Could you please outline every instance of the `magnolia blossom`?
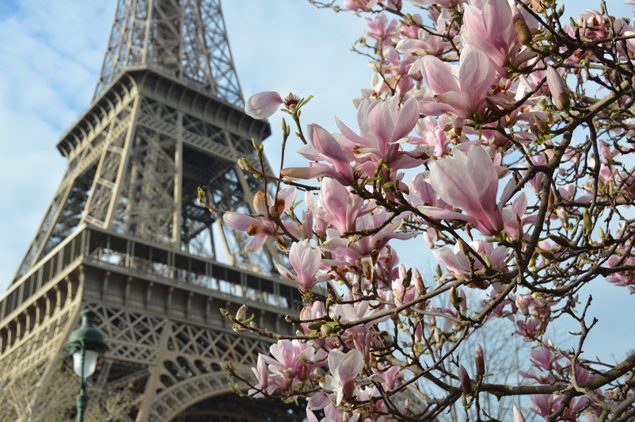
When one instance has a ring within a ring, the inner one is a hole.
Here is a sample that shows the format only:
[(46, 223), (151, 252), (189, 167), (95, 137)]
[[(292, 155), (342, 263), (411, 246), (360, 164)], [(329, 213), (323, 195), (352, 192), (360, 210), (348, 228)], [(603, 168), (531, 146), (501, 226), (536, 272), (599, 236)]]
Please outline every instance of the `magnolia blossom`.
[(465, 215), (452, 211), (424, 207), (422, 211), (435, 218), (458, 219), (466, 221), (473, 225), (484, 234), (491, 235), (500, 231), (503, 227), (502, 211), (496, 202), (498, 187), (498, 175), (495, 166), (486, 151), (481, 146), (471, 146), (465, 153), (458, 149), (454, 150), (453, 157), (437, 160), (432, 163), (428, 181), (441, 199), (448, 204), (465, 212)]
[(520, 51), (520, 42), (515, 27), (517, 21), (525, 22), (524, 16), (512, 7), (510, 2), (506, 0), (471, 0), (464, 8), (462, 36), (467, 45), (482, 50), (493, 64), (500, 75), (504, 77), (507, 73), (506, 67), (510, 62), (517, 66), (534, 55), (527, 50)]
[[(279, 340), (278, 342), (270, 346), (271, 357), (259, 353), (257, 367), (254, 372), (258, 381), (256, 388), (259, 390), (263, 390), (270, 394), (280, 390), (287, 390), (294, 387), (294, 383), (301, 383), (307, 381), (310, 377), (314, 368), (324, 365), (326, 354), (323, 350), (315, 350), (311, 345), (294, 340)], [(250, 394), (259, 396), (260, 394), (254, 391)]]
[[(296, 192), (295, 188), (285, 188), (280, 190), (275, 201), (270, 195), (261, 191), (256, 193), (253, 198), (253, 207), (257, 214), (255, 217), (236, 212), (226, 212), (223, 216), (223, 222), (233, 229), (244, 232), (251, 236), (245, 247), (248, 252), (257, 251), (261, 249), (268, 237), (281, 232), (280, 228), (273, 219), (278, 218), (288, 209), (294, 204)], [(295, 223), (285, 219), (282, 223), (289, 232), (299, 234), (301, 228)]]
[(319, 249), (311, 247), (308, 240), (303, 240), (292, 245), (289, 252), (289, 262), (296, 273), (296, 277), (300, 290), (306, 292), (311, 290), (315, 284), (315, 277), (321, 262), (321, 253)]
[(342, 133), (345, 142), (349, 142), (356, 154), (366, 157), (375, 162), (381, 159), (401, 168), (411, 167), (420, 163), (401, 151), (397, 142), (408, 136), (415, 126), (419, 117), (419, 111), (416, 100), (412, 98), (407, 100), (403, 105), (399, 106), (400, 101), (399, 97), (393, 97), (386, 101), (362, 100), (358, 107), (357, 119), (360, 130), (359, 135), (343, 123), (337, 119), (337, 124)]
[(329, 352), (328, 359), (329, 374), (322, 385), (326, 390), (334, 392), (336, 395), (335, 405), (339, 405), (344, 399), (349, 400), (354, 397), (354, 392), (356, 385), (356, 379), (361, 372), (364, 366), (364, 357), (359, 351), (354, 349), (344, 353), (340, 350), (334, 349)]
[[(631, 354), (619, 362), (599, 361), (588, 354), (593, 335), (585, 336), (595, 309), (585, 296), (588, 284), (602, 279), (635, 292), (633, 242), (635, 235), (631, 219), (635, 176), (629, 154), (634, 151), (632, 64), (635, 43), (632, 19), (610, 16), (606, 10), (588, 11), (578, 20), (565, 20), (554, 2), (532, 0), (344, 0), (319, 4), (366, 17), (367, 31), (353, 48), (371, 59), (372, 79), (354, 102), (357, 126), (337, 120), (337, 133), (301, 118), (308, 101), (291, 95), (283, 100), (276, 92), (261, 93), (249, 99), (247, 109), (253, 117), (268, 117), (282, 105), (293, 119), (285, 119), (284, 163), (297, 151), (304, 163), (256, 175), (267, 187), (253, 196), (252, 215), (224, 212), (225, 224), (250, 235), (247, 252), (260, 248), (269, 237), (288, 260), (277, 258), (275, 250), (268, 247), (281, 274), (298, 283), (301, 319), (294, 326), (296, 340), (279, 340), (267, 355), (259, 355), (251, 395), (306, 400), (308, 421), (313, 422), (436, 420), (453, 411), (465, 412), (465, 419), (481, 421), (497, 410), (485, 402), (506, 388), (513, 395), (533, 395), (528, 407), (516, 407), (500, 418), (523, 422), (530, 411), (545, 420), (615, 419), (634, 412), (628, 368), (635, 362)], [(521, 382), (504, 380), (505, 352), (487, 345), (487, 363), (484, 349), (479, 344), (471, 355), (469, 345), (499, 335), (516, 336), (527, 348)], [(571, 313), (573, 322), (586, 323), (587, 329), (571, 331), (572, 343), (548, 329), (559, 317)], [(295, 338), (289, 329), (240, 327), (270, 337)], [(437, 271), (426, 271), (426, 284), (416, 265), (426, 266), (430, 258)], [(304, 200), (296, 201), (295, 188), (305, 191)], [(244, 309), (234, 317), (247, 321)], [(434, 395), (424, 386), (434, 382)], [(492, 325), (498, 318), (512, 322)]]
[(380, 0), (344, 0), (343, 5), (344, 8), (352, 10), (371, 10)]
[(247, 101), (245, 108), (245, 113), (250, 116), (256, 119), (265, 119), (273, 115), (283, 103), (283, 100), (279, 93), (272, 91), (265, 91), (251, 96)]
[(431, 55), (423, 57), (411, 68), (411, 72), (420, 72), (432, 95), (424, 95), (419, 102), (419, 109), (423, 114), (436, 116), (446, 112), (451, 112), (462, 118), (467, 118), (484, 112), (486, 105), (485, 99), (492, 85), (497, 80), (496, 71), (488, 57), (481, 50), (474, 48), (464, 48), (461, 54), (459, 67), (450, 65)]

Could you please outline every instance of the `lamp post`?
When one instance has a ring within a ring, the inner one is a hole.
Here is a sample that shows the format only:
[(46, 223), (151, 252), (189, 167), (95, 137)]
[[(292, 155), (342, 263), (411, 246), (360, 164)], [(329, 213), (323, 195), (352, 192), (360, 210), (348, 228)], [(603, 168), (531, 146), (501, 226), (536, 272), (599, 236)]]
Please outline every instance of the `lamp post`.
[(72, 332), (68, 340), (64, 345), (64, 349), (73, 356), (73, 367), (75, 372), (80, 378), (80, 392), (77, 397), (77, 422), (83, 422), (84, 414), (86, 408), (88, 397), (86, 393), (85, 380), (95, 372), (97, 361), (99, 354), (105, 352), (108, 348), (105, 342), (105, 335), (97, 328), (95, 319), (97, 315), (91, 311), (87, 311), (82, 314), (80, 327)]

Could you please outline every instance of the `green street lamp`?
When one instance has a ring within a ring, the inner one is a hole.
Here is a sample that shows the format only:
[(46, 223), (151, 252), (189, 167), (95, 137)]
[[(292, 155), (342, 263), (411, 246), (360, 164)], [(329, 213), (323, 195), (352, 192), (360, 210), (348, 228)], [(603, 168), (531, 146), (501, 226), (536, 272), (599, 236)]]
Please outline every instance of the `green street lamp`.
[(85, 386), (85, 380), (95, 372), (97, 361), (99, 354), (104, 352), (109, 349), (105, 342), (105, 335), (96, 327), (96, 314), (91, 311), (85, 311), (81, 317), (81, 324), (79, 328), (72, 332), (68, 340), (64, 345), (64, 349), (73, 356), (73, 367), (75, 372), (80, 378), (80, 392), (77, 397), (77, 422), (83, 422), (85, 412), (88, 399)]

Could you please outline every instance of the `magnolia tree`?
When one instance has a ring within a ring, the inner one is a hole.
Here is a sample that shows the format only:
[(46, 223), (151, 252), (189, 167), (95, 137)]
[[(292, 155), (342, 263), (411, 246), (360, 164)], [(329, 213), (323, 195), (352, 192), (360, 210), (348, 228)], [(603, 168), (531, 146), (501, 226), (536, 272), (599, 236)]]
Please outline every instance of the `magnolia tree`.
[[(371, 86), (356, 100), (357, 126), (337, 121), (337, 134), (318, 125), (301, 123), (301, 111), (311, 99), (265, 91), (250, 98), (245, 111), (255, 118), (266, 118), (283, 109), (282, 165), (279, 174), (269, 174), (243, 160), (243, 167), (264, 179), (271, 188), (254, 196), (255, 216), (225, 212), (226, 224), (253, 237), (248, 246), (256, 251), (269, 238), (288, 256), (289, 266), (278, 270), (297, 285), (305, 304), (298, 318), (287, 317), (298, 328), (294, 336), (284, 336), (256, 327), (244, 307), (231, 317), (236, 327), (275, 339), (270, 356), (260, 355), (249, 395), (306, 401), (308, 421), (404, 421), (445, 419), (450, 408), (464, 408), (462, 419), (482, 420), (494, 417), (480, 404), (485, 400), (514, 397), (518, 406), (504, 419), (518, 421), (538, 416), (547, 420), (633, 420), (635, 416), (635, 352), (616, 351), (617, 362), (603, 362), (584, 355), (585, 339), (596, 323), (590, 297), (579, 294), (589, 283), (610, 283), (624, 288), (624, 296), (635, 292), (634, 214), (635, 182), (634, 166), (635, 36), (632, 20), (611, 16), (604, 2), (576, 19), (564, 19), (564, 7), (551, 0), (394, 0), (354, 0), (314, 2), (317, 6), (365, 16), (369, 28), (354, 49), (370, 58), (374, 71)], [(485, 342), (468, 351), (463, 346), (493, 323), (522, 340), (528, 356), (516, 382), (498, 382)], [(434, 275), (399, 264), (399, 242), (418, 237), (424, 255), (425, 243), (440, 265)], [(565, 346), (548, 337), (560, 317), (573, 318), (579, 326)], [(295, 149), (307, 162), (303, 167), (284, 167), (285, 150)]]

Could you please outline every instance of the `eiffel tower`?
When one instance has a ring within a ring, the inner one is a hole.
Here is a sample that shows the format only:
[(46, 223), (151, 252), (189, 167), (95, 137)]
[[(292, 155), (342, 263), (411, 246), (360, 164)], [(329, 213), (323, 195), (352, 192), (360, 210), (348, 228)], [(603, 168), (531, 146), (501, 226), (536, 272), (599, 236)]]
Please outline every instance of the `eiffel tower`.
[(283, 321), (286, 314), (299, 312), (300, 301), (296, 288), (270, 273), (279, 256), (270, 244), (258, 253), (245, 252), (246, 238), (223, 225), (222, 220), (197, 203), (197, 186), (204, 186), (208, 203), (222, 210), (251, 212), (252, 194), (264, 188), (262, 181), (241, 170), (237, 163), (241, 156), (258, 166), (252, 140), (263, 141), (271, 133), (268, 123), (250, 118), (243, 111), (244, 103), (227, 38), (220, 0), (118, 0), (115, 18), (92, 104), (59, 141), (56, 148), (68, 160), (68, 168), (11, 284), (0, 301), (0, 390), (8, 391), (17, 379), (39, 380), (27, 392), (34, 395), (53, 376), (54, 368), (66, 358), (61, 346), (79, 322), (79, 315), (88, 309), (95, 313), (110, 348), (96, 374), (89, 380), (89, 413), (92, 399), (125, 385), (132, 385), (137, 393), (133, 405), (112, 418), (125, 421), (252, 421), (304, 419), (295, 408), (243, 398), (232, 392), (233, 379), (224, 365), (231, 362), (237, 373), (249, 378), (259, 352), (266, 353), (270, 344), (257, 336), (233, 332), (229, 323), (219, 314), (219, 307), (234, 312), (245, 303), (260, 326), (287, 334), (293, 330)]

